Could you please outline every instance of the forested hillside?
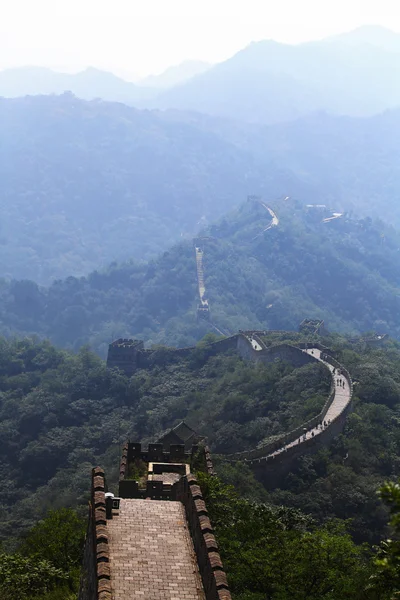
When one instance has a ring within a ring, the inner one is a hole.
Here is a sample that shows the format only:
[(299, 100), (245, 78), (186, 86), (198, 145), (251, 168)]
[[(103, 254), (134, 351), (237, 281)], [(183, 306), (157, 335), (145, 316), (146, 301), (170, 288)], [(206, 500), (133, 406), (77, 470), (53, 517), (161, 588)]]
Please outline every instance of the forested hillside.
[[(329, 377), (318, 364), (295, 369), (284, 362), (258, 366), (244, 361), (233, 352), (211, 356), (207, 349), (212, 338), (205, 339), (185, 358), (176, 357), (173, 350), (163, 349), (153, 367), (139, 371), (131, 378), (106, 369), (103, 362), (85, 349), (74, 355), (56, 349), (47, 343), (39, 343), (27, 339), (10, 342), (2, 339), (0, 349), (0, 439), (2, 447), (0, 466), (3, 483), (0, 536), (12, 547), (16, 535), (24, 531), (49, 508), (78, 506), (84, 515), (91, 465), (99, 463), (106, 467), (112, 490), (116, 482), (122, 441), (128, 437), (146, 443), (183, 418), (200, 433), (207, 436), (214, 455), (219, 454), (217, 469), (222, 479), (235, 485), (236, 493), (253, 501), (283, 505), (297, 508), (310, 515), (318, 526), (327, 526), (330, 533), (345, 525), (357, 542), (376, 543), (386, 535), (387, 511), (375, 492), (386, 481), (400, 474), (398, 411), (400, 404), (400, 345), (391, 340), (381, 349), (370, 349), (361, 339), (352, 341), (332, 334), (319, 340), (337, 351), (338, 359), (349, 368), (355, 384), (354, 410), (343, 432), (331, 446), (310, 457), (298, 459), (291, 472), (274, 491), (268, 492), (254, 479), (249, 469), (241, 464), (231, 465), (223, 461), (223, 453), (254, 446), (267, 435), (283, 432), (318, 413), (329, 391)], [(303, 339), (300, 334), (274, 335), (268, 342), (275, 343), (288, 339), (292, 344)], [(251, 519), (257, 520), (269, 507), (252, 508)], [(240, 577), (237, 564), (231, 577)], [(302, 524), (308, 527), (312, 521), (306, 517)], [(329, 525), (331, 518), (339, 519), (339, 523)]]
[(260, 170), (251, 154), (214, 133), (181, 121), (166, 119), (161, 113), (138, 110), (119, 104), (79, 100), (70, 94), (59, 96), (42, 96), (11, 99), (0, 98), (0, 177), (2, 184), (0, 199), (0, 274), (4, 277), (29, 278), (39, 283), (46, 283), (59, 277), (84, 275), (115, 260), (140, 259), (155, 255), (175, 241), (194, 234), (202, 224), (218, 217), (245, 198), (249, 190), (260, 189), (275, 195), (281, 194), (283, 181), (286, 193), (307, 191), (290, 173), (285, 174), (274, 166)]
[[(324, 223), (333, 211), (316, 207), (305, 208), (291, 199), (270, 203), (279, 218), (279, 225), (267, 230), (271, 216), (261, 204), (248, 202), (204, 232), (206, 239), (198, 242), (203, 246), (206, 294), (211, 306), (211, 319), (221, 330), (234, 331), (240, 329), (296, 329), (301, 320), (307, 317), (323, 318), (330, 329), (352, 332), (374, 330), (400, 337), (400, 331), (397, 317), (400, 297), (399, 234), (382, 223), (364, 219), (358, 220), (343, 216)], [(2, 282), (0, 289), (0, 327), (4, 335), (34, 333), (48, 337), (57, 345), (77, 349), (86, 342), (105, 358), (109, 342), (118, 337), (140, 337), (149, 344), (162, 343), (178, 346), (191, 345), (211, 329), (207, 322), (195, 320), (198, 298), (195, 255), (192, 240), (173, 247), (153, 262), (113, 265), (105, 272), (94, 272), (86, 278), (70, 278), (58, 281), (48, 288), (42, 288), (29, 281)]]
[(318, 114), (292, 123), (269, 127), (255, 126), (197, 114), (174, 111), (141, 111), (122, 105), (98, 101), (84, 102), (69, 94), (58, 96), (42, 96), (0, 100), (0, 175), (2, 183), (0, 198), (0, 277), (30, 280), (46, 285), (57, 278), (85, 275), (114, 261), (149, 259), (179, 240), (187, 239), (240, 203), (250, 194), (257, 193), (269, 200), (289, 196), (304, 204), (326, 204), (338, 210), (352, 210), (360, 217), (370, 214), (400, 227), (397, 190), (400, 182), (397, 138), (400, 131), (399, 110), (368, 119), (336, 118)]
[[(307, 420), (312, 413), (320, 410), (329, 391), (329, 377), (318, 364), (295, 370), (288, 365), (274, 365), (267, 369), (244, 363), (235, 355), (224, 355), (207, 360), (207, 353), (200, 347), (186, 360), (174, 359), (173, 350), (165, 355), (165, 366), (142, 371), (130, 379), (106, 369), (104, 362), (84, 349), (76, 356), (57, 350), (46, 342), (36, 343), (27, 339), (11, 342), (2, 339), (0, 349), (0, 434), (2, 453), (0, 470), (5, 488), (1, 501), (3, 507), (1, 535), (10, 535), (16, 527), (25, 526), (46, 507), (56, 507), (85, 502), (88, 489), (88, 476), (91, 466), (99, 461), (107, 465), (115, 476), (119, 461), (120, 445), (128, 436), (140, 440), (149, 440), (180, 419), (190, 415), (198, 428), (207, 433), (213, 447), (221, 451), (233, 451), (236, 444), (245, 448), (269, 434), (281, 433)], [(237, 435), (232, 439), (230, 421), (236, 423)], [(290, 384), (295, 382), (295, 388), (289, 392)]]

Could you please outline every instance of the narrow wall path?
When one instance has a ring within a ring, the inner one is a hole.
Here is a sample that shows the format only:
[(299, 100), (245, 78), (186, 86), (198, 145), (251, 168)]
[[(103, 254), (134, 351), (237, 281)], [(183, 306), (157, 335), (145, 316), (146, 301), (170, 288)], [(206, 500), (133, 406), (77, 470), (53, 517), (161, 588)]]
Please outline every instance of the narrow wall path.
[(265, 232), (269, 230), (274, 227), (278, 226), (279, 222), (279, 220), (275, 212), (263, 202), (259, 202), (269, 213), (271, 217), (271, 221), (270, 221), (269, 225), (253, 238), (253, 240), (254, 240), (261, 236)]
[[(304, 343), (302, 348), (286, 344), (289, 353), (282, 353), (282, 348), (278, 346), (269, 348), (265, 344), (257, 331), (241, 331), (238, 340), (238, 347), (240, 355), (247, 360), (269, 363), (275, 360), (293, 360), (297, 367), (305, 363), (301, 359), (301, 355), (308, 355), (310, 362), (320, 362), (330, 370), (332, 381), (331, 390), (324, 407), (320, 413), (295, 429), (250, 450), (224, 455), (227, 460), (243, 460), (252, 465), (256, 465), (262, 462), (290, 456), (306, 450), (316, 442), (330, 441), (334, 431), (336, 435), (344, 426), (344, 420), (348, 411), (351, 407), (353, 388), (350, 376), (346, 369), (330, 356), (320, 344), (308, 348)], [(245, 340), (245, 347), (241, 346), (241, 340)]]
[(315, 347), (302, 351), (313, 356), (327, 366), (331, 372), (333, 380), (335, 394), (329, 406), (325, 416), (317, 426), (306, 430), (295, 440), (287, 444), (273, 452), (265, 455), (268, 457), (272, 457), (276, 456), (290, 448), (298, 445), (313, 437), (319, 436), (339, 416), (351, 400), (351, 383), (344, 374), (332, 373), (337, 370), (330, 364), (321, 358), (321, 351)]
[(205, 600), (205, 597), (191, 538), (187, 526), (185, 511), (182, 503), (177, 501), (164, 501), (133, 499), (121, 499), (119, 513), (107, 522), (111, 574), (112, 600)]

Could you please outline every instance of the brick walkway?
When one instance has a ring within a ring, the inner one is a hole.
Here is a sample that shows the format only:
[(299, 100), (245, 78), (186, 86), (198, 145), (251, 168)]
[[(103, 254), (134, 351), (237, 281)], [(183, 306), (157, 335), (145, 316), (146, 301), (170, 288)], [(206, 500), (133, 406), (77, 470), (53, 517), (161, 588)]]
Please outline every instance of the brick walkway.
[(119, 514), (114, 516), (112, 520), (106, 521), (109, 539), (112, 594), (113, 600), (205, 600), (204, 594), (191, 539), (187, 528), (184, 507), (180, 502), (131, 499), (121, 499)]
[[(344, 387), (338, 386), (335, 385), (335, 394), (333, 399), (325, 416), (324, 421), (330, 424), (344, 409), (351, 400), (351, 394), (350, 383), (343, 374), (339, 376), (334, 376), (334, 383), (336, 384), (337, 379), (340, 378), (344, 383)], [(326, 365), (332, 373), (334, 368), (331, 364), (321, 359), (321, 351), (316, 348), (312, 348), (303, 351), (308, 354), (312, 355)], [(319, 436), (323, 430), (322, 428), (314, 427), (305, 432), (305, 439)], [(287, 449), (291, 447), (299, 445), (299, 438), (285, 445)], [(280, 449), (267, 455), (269, 456), (275, 456), (283, 451), (281, 447)], [(301, 445), (302, 436), (300, 437), (300, 443)]]

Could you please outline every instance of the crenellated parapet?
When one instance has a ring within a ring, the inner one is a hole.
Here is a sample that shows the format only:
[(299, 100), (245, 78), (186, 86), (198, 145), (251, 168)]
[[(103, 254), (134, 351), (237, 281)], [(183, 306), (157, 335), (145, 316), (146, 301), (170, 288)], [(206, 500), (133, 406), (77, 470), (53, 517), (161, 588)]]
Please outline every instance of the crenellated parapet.
[(255, 333), (246, 332), (241, 343), (245, 350), (244, 354), (246, 358), (260, 362), (270, 362), (276, 356), (297, 365), (301, 365), (304, 359), (310, 362), (318, 362), (328, 368), (331, 375), (331, 387), (329, 395), (320, 413), (293, 430), (278, 437), (253, 449), (224, 456), (224, 458), (233, 461), (243, 460), (259, 473), (266, 470), (279, 472), (281, 463), (289, 465), (292, 459), (307, 452), (313, 452), (321, 446), (329, 444), (332, 439), (343, 430), (347, 414), (352, 410), (353, 385), (351, 377), (347, 369), (336, 360), (328, 349), (320, 344), (312, 344), (303, 343), (298, 346), (282, 345), (266, 349), (262, 348), (255, 350), (253, 341), (261, 341)]
[[(279, 343), (267, 347), (262, 338), (270, 332), (257, 330), (246, 330), (207, 345), (203, 350), (210, 356), (229, 350), (235, 349), (242, 358), (251, 362), (267, 364), (279, 361), (287, 362), (295, 367), (318, 362), (329, 370), (332, 381), (330, 393), (321, 412), (298, 427), (251, 450), (224, 456), (229, 460), (245, 460), (252, 466), (259, 467), (260, 461), (264, 464), (274, 462), (274, 464), (316, 448), (321, 444), (327, 444), (343, 429), (346, 417), (352, 406), (353, 385), (349, 374), (345, 368), (337, 362), (332, 351), (318, 342), (304, 342), (295, 344)], [(136, 353), (136, 365), (143, 367), (178, 357), (189, 357), (197, 348), (166, 349), (167, 359), (164, 351), (159, 357), (156, 350), (144, 350), (142, 346), (137, 346), (133, 340), (121, 340), (129, 348), (134, 348)], [(339, 390), (334, 377), (335, 372), (340, 374), (344, 388)], [(133, 492), (134, 483), (122, 483)], [(173, 429), (168, 435), (168, 442), (173, 440)], [(121, 347), (120, 339), (112, 347)], [(123, 460), (129, 461), (129, 449), (127, 455)], [(316, 324), (311, 320), (306, 320), (308, 324)], [(150, 452), (155, 452), (154, 447)], [(169, 462), (163, 458), (163, 462)]]
[[(196, 600), (230, 600), (231, 596), (206, 505), (200, 488), (191, 470), (191, 464), (210, 474), (214, 473), (210, 450), (206, 447), (193, 447), (191, 452), (186, 452), (184, 445), (172, 445), (167, 453), (162, 444), (151, 444), (145, 449), (140, 444), (127, 442), (123, 447), (120, 465), (120, 496), (116, 498), (107, 491), (104, 471), (98, 467), (92, 470), (92, 486), (88, 525), (79, 595), (79, 600), (112, 600), (116, 598), (142, 597), (157, 600), (181, 597)], [(138, 494), (123, 493), (136, 489)], [(132, 485), (125, 489), (124, 483)], [(146, 467), (142, 473), (140, 466)]]
[(110, 579), (111, 575), (110, 564), (109, 541), (108, 537), (106, 507), (106, 485), (104, 471), (100, 467), (96, 467), (92, 471), (91, 499), (89, 505), (89, 510), (88, 527), (85, 544), (82, 574), (78, 599), (81, 600), (112, 600)]
[(204, 499), (200, 488), (194, 475), (191, 474), (179, 480), (176, 485), (176, 497), (184, 505), (186, 516), (196, 555), (200, 573), (202, 579), (206, 600), (231, 600), (228, 583), (219, 552), (217, 543)]

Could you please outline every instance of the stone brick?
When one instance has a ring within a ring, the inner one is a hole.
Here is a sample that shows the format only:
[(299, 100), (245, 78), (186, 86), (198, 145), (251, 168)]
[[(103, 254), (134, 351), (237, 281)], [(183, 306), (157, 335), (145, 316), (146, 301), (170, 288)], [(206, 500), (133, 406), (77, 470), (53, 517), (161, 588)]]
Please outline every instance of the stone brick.
[(104, 491), (104, 478), (101, 476), (95, 476), (93, 479), (94, 492), (95, 491)]
[(212, 532), (212, 526), (209, 518), (207, 517), (209, 516), (201, 515), (199, 517), (200, 526), (202, 531), (205, 532)]
[(223, 587), (228, 588), (228, 585), (226, 576), (225, 572), (220, 570), (216, 570), (215, 572), (214, 570), (214, 575), (216, 582), (217, 589)]
[(106, 511), (104, 507), (100, 507), (95, 509), (95, 520), (96, 524), (101, 524), (106, 525), (107, 520), (106, 517)]
[(104, 470), (100, 467), (95, 467), (93, 470), (94, 477), (95, 476), (99, 476), (99, 475), (103, 477), (103, 479), (105, 474)]
[(98, 588), (98, 594), (102, 593), (100, 592), (105, 592), (112, 593), (112, 591), (111, 584), (109, 579), (101, 579), (98, 581), (98, 585), (97, 590)]
[(221, 589), (217, 591), (217, 596), (218, 600), (231, 600), (231, 595), (229, 591), (229, 590), (222, 588)]
[(96, 547), (97, 555), (98, 555), (101, 553), (107, 553), (108, 555), (109, 550), (109, 546), (107, 542), (103, 541), (97, 543), (97, 549)]
[(101, 506), (104, 505), (105, 507), (105, 496), (104, 491), (96, 491), (94, 494), (94, 501), (95, 507)]
[(205, 600), (205, 597), (191, 538), (188, 530), (184, 508), (181, 502), (133, 499), (121, 499), (119, 515), (108, 521), (110, 556), (112, 599), (118, 600)]
[(109, 555), (108, 551), (106, 552), (97, 552), (97, 561), (98, 563), (103, 562), (109, 562)]
[(196, 510), (199, 514), (203, 514), (205, 515), (209, 514), (207, 512), (206, 505), (203, 499), (195, 499), (194, 502)]
[(213, 570), (219, 569), (223, 569), (222, 561), (218, 552), (210, 552), (209, 551), (208, 556), (211, 566)]
[(99, 542), (99, 541), (108, 543), (108, 531), (106, 527), (107, 526), (100, 525), (96, 527), (96, 539), (98, 544)]
[(199, 486), (195, 484), (190, 486), (190, 492), (193, 498), (203, 498), (200, 486)]
[(104, 578), (109, 579), (110, 579), (110, 567), (109, 563), (103, 562), (101, 562), (97, 564), (97, 575), (98, 579)]
[(218, 546), (214, 535), (211, 533), (206, 532), (203, 535), (206, 546), (209, 552), (212, 551), (216, 551), (218, 550)]

